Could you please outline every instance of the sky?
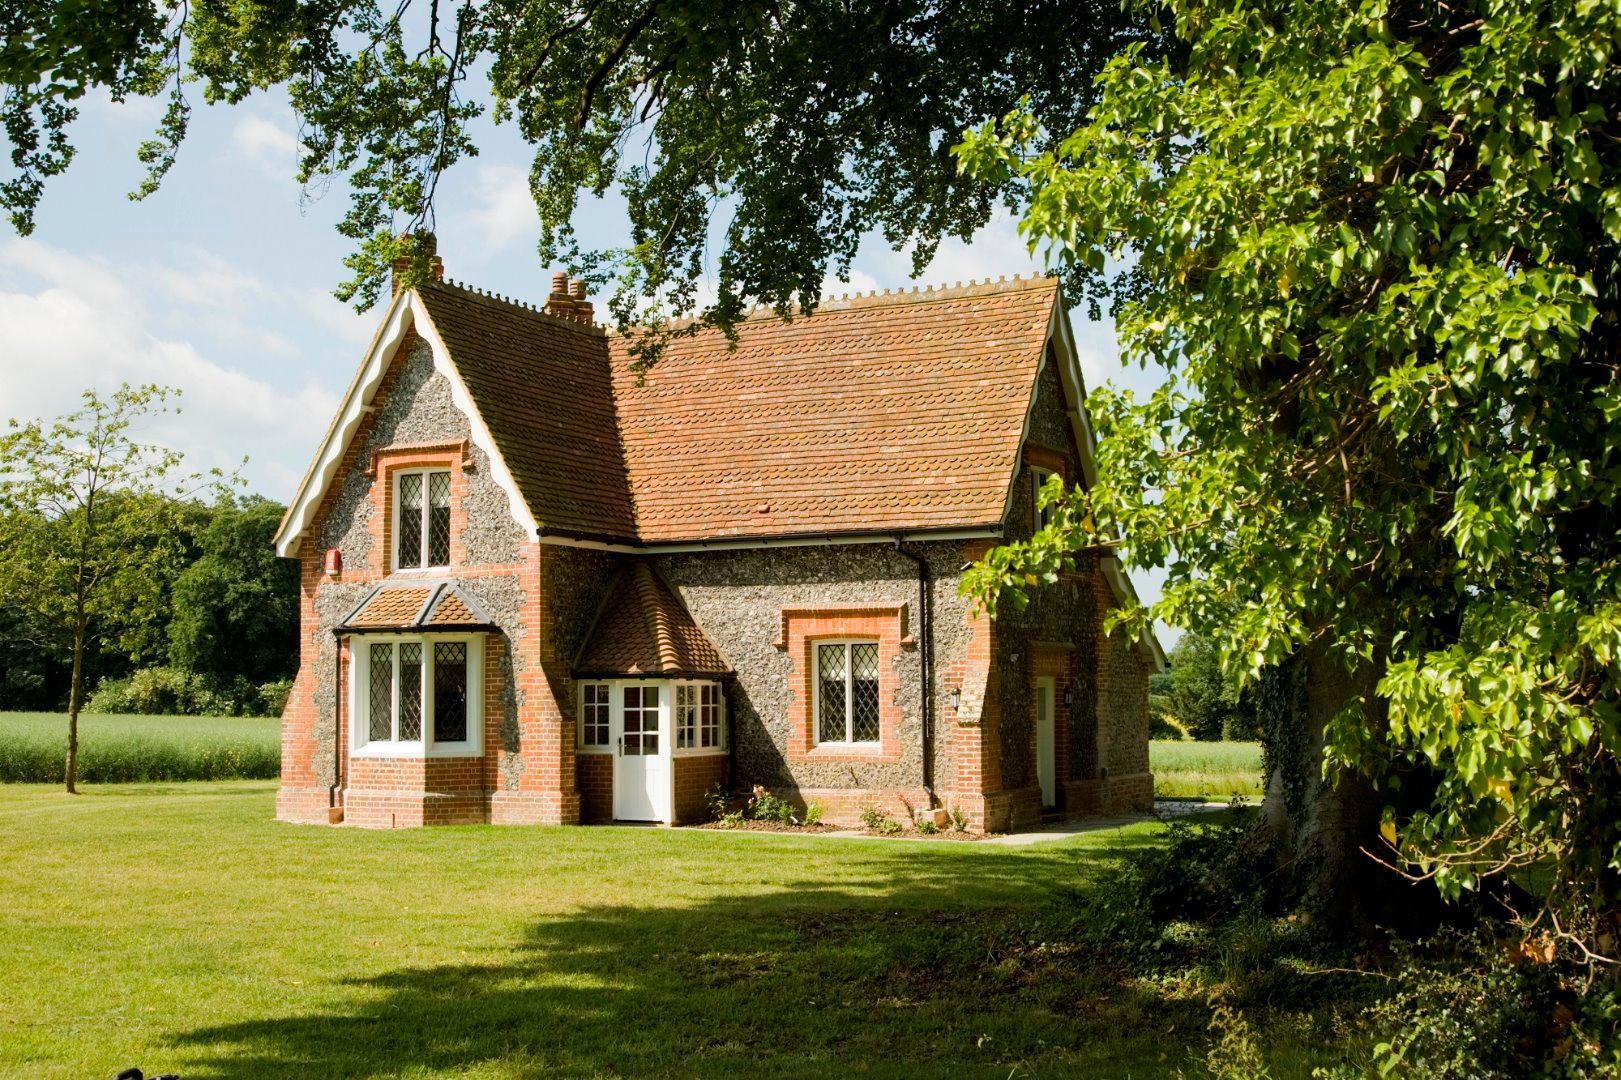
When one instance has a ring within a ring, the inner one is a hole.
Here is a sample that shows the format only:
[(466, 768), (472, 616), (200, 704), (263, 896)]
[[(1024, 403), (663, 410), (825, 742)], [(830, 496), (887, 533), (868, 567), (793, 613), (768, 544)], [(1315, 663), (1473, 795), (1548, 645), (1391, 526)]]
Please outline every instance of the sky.
[[(289, 501), (372, 334), (381, 311), (359, 314), (333, 297), (350, 244), (333, 229), (347, 206), (343, 191), (307, 192), (296, 183), (297, 129), (286, 103), (264, 96), (235, 107), (196, 105), (190, 134), (160, 192), (141, 203), (126, 198), (143, 176), (134, 149), (157, 125), (159, 104), (89, 100), (72, 134), (78, 153), (69, 171), (48, 186), (30, 238), (0, 230), (0, 418), (50, 417), (72, 410), (86, 387), (106, 391), (123, 382), (155, 382), (183, 389), (179, 412), (148, 424), (143, 437), (185, 451), (190, 468), (239, 467), (250, 491)], [(484, 129), (480, 157), (458, 165), (440, 184), (436, 232), (447, 276), (501, 294), (540, 303), (549, 289), (550, 271), (535, 256), (538, 226), (527, 188), (529, 150), (510, 126)], [(995, 220), (969, 244), (948, 240), (920, 279), (910, 278), (911, 258), (874, 238), (856, 259), (848, 285), (829, 279), (830, 294), (1040, 272), (1008, 217)], [(1119, 363), (1111, 324), (1071, 315), (1088, 388), (1109, 381), (1142, 389), (1154, 383), (1152, 374)], [(617, 246), (625, 233), (623, 213), (610, 199), (584, 208), (581, 239), (602, 246)], [(1158, 595), (1158, 582), (1139, 573), (1134, 580), (1145, 600)]]

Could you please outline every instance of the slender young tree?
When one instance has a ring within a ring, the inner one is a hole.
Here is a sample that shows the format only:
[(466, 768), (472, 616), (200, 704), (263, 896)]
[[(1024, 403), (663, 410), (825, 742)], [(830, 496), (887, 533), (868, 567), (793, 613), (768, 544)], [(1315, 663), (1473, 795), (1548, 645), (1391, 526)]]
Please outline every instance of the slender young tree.
[(181, 474), (182, 458), (178, 451), (137, 441), (134, 424), (161, 411), (178, 392), (153, 385), (123, 386), (107, 396), (86, 390), (79, 410), (49, 422), (13, 420), (0, 441), (0, 603), (26, 613), (41, 635), (41, 647), (63, 651), (71, 657), (65, 784), (67, 792), (76, 792), (79, 715), (85, 699), (84, 670), (87, 650), (131, 627), (126, 646), (138, 652), (149, 636), (138, 631), (156, 623), (170, 571), (181, 550), (172, 525), (178, 497), (201, 486), (227, 482), (217, 470), (206, 478)]

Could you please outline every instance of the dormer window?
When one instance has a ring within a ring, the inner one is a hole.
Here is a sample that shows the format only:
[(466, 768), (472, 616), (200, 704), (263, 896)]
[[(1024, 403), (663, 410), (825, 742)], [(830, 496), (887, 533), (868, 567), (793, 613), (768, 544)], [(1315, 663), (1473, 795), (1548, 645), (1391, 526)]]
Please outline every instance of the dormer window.
[(450, 471), (442, 469), (400, 471), (395, 474), (395, 568), (400, 569), (442, 568), (448, 566), (450, 551)]

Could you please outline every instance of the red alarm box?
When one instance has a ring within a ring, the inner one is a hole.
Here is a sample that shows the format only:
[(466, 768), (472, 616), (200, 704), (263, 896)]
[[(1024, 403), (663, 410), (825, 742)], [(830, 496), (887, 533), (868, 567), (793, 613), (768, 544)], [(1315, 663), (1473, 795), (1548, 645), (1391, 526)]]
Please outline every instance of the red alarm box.
[(341, 551), (337, 548), (328, 548), (324, 554), (324, 570), (327, 575), (336, 575), (341, 571), (342, 567)]

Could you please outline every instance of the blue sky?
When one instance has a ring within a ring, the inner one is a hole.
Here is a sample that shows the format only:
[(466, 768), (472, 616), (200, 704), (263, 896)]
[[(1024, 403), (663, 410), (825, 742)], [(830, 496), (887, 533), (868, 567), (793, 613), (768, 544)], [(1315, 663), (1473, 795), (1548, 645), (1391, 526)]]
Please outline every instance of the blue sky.
[[(150, 426), (146, 437), (183, 449), (194, 467), (243, 465), (249, 489), (283, 501), (289, 499), (373, 330), (376, 313), (358, 315), (330, 295), (349, 245), (332, 227), (345, 210), (344, 191), (306, 192), (293, 179), (297, 149), (293, 114), (274, 98), (259, 98), (239, 107), (196, 107), (190, 135), (160, 193), (139, 204), (125, 198), (142, 176), (133, 150), (157, 122), (159, 107), (151, 102), (88, 101), (73, 136), (79, 153), (70, 170), (48, 187), (32, 237), (0, 236), (0, 417), (50, 416), (69, 410), (85, 387), (109, 389), (124, 381), (153, 381), (183, 388), (181, 412)], [(448, 276), (506, 295), (539, 301), (548, 289), (550, 271), (534, 255), (538, 231), (527, 191), (528, 151), (511, 128), (489, 128), (481, 157), (461, 164), (440, 185), (437, 233)], [(970, 244), (947, 242), (920, 281), (931, 284), (1038, 271), (1009, 219), (995, 221)], [(1089, 387), (1108, 380), (1142, 389), (1155, 383), (1154, 375), (1118, 363), (1112, 327), (1076, 313), (1073, 322)], [(829, 282), (829, 292), (910, 286), (910, 257), (873, 239), (855, 262), (850, 285)], [(586, 208), (581, 221), (584, 240), (606, 246), (620, 242), (624, 218), (609, 200)], [(1157, 594), (1157, 583), (1137, 576), (1144, 598)]]

